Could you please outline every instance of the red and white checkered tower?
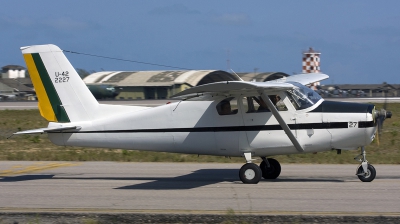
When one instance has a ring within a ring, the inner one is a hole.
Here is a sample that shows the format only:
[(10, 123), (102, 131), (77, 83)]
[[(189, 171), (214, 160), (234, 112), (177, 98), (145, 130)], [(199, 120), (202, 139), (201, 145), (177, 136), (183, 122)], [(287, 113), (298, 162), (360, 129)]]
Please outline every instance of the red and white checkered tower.
[[(303, 51), (303, 56), (302, 73), (320, 73), (320, 55), (321, 53), (316, 51), (312, 48), (310, 47), (308, 51), (304, 52)], [(318, 82), (316, 83), (312, 83), (311, 86), (314, 89), (316, 89), (316, 86), (321, 84)]]
[(302, 73), (320, 73), (320, 55), (321, 53), (314, 50), (310, 47), (308, 51), (304, 52), (303, 53), (303, 69)]

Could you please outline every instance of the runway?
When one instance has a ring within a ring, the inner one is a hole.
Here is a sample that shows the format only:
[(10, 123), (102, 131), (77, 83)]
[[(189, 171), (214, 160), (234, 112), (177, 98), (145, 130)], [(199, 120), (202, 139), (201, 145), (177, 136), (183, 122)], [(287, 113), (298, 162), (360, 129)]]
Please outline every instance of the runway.
[(282, 174), (277, 180), (269, 181), (263, 180), (257, 185), (242, 184), (238, 177), (238, 169), (244, 164), (186, 163), (129, 163), (107, 162), (28, 162), (0, 161), (0, 212), (86, 212), (111, 213), (152, 213), (175, 214), (224, 214), (233, 210), (236, 214), (283, 215), (298, 215), (383, 216), (400, 216), (400, 174), (399, 165), (375, 165), (377, 176), (372, 183), (363, 183), (354, 175), (358, 164), (348, 165), (312, 165), (282, 164)]

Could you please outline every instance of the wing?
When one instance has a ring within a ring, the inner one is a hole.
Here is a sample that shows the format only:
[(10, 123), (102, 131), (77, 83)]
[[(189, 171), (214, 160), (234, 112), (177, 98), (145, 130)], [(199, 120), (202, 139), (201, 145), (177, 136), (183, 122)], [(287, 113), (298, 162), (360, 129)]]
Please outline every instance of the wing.
[(305, 73), (307, 74), (302, 74), (294, 75), (286, 77), (279, 79), (268, 81), (268, 83), (281, 82), (297, 82), (302, 84), (305, 85), (312, 83), (313, 83), (324, 80), (329, 78), (329, 76), (325, 74), (321, 73)]
[(248, 95), (258, 95), (259, 91), (270, 92), (278, 92), (296, 88), (295, 86), (289, 83), (279, 82), (256, 82), (234, 81), (224, 81), (222, 82), (211, 83), (199, 86), (193, 87), (189, 89), (183, 91), (177, 94), (172, 97), (174, 99), (187, 99), (209, 95), (215, 96), (216, 95), (226, 95), (241, 94), (245, 96)]

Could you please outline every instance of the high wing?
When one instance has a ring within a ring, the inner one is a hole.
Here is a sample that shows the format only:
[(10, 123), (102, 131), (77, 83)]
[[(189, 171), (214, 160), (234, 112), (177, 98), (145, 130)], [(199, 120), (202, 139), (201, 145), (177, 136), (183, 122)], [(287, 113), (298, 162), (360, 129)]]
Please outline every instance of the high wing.
[(181, 99), (183, 100), (191, 98), (197, 97), (208, 94), (209, 95), (227, 95), (239, 93), (247, 95), (257, 95), (261, 91), (268, 93), (269, 92), (277, 92), (292, 89), (297, 87), (289, 83), (279, 82), (257, 82), (235, 81), (224, 81), (222, 82), (216, 82), (190, 88), (181, 92), (177, 94), (172, 97), (174, 99)]
[(305, 85), (327, 79), (330, 77), (326, 74), (318, 73), (308, 73), (306, 74), (302, 74), (294, 75), (275, 80), (264, 82), (231, 81), (226, 81), (211, 83), (199, 86), (193, 87), (189, 89), (183, 91), (173, 96), (172, 95), (172, 99), (183, 99), (183, 100), (197, 97), (202, 96), (207, 94), (220, 95), (226, 95), (238, 93), (245, 94), (254, 95), (262, 90), (267, 93), (270, 92), (274, 92), (283, 91), (295, 88), (295, 86), (287, 82), (296, 82)]
[(266, 83), (283, 82), (297, 82), (303, 85), (309, 85), (307, 84), (318, 82), (329, 78), (329, 76), (325, 74), (321, 73), (305, 73), (307, 74), (302, 74), (294, 75), (286, 77), (279, 79), (269, 81)]

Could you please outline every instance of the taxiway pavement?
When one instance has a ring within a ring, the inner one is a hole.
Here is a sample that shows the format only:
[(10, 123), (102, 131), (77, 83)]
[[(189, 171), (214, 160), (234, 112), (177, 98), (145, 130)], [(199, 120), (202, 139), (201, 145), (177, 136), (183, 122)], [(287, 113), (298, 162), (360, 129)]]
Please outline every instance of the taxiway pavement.
[(188, 163), (138, 163), (116, 162), (40, 162), (0, 161), (0, 212), (96, 212), (107, 213), (118, 212), (200, 214), (224, 214), (233, 210), (236, 214), (303, 215), (344, 215), (373, 216), (377, 215), (400, 216), (400, 165), (375, 165), (377, 176), (373, 182), (367, 183), (362, 182), (354, 175), (358, 164), (348, 165), (314, 165), (282, 164), (282, 175), (276, 180), (263, 180), (257, 185), (242, 184), (238, 177), (238, 170), (244, 164)]

